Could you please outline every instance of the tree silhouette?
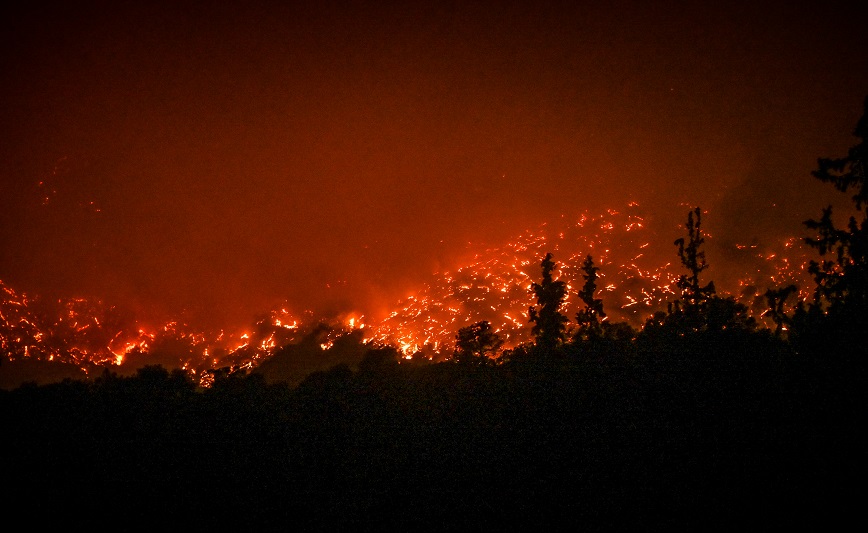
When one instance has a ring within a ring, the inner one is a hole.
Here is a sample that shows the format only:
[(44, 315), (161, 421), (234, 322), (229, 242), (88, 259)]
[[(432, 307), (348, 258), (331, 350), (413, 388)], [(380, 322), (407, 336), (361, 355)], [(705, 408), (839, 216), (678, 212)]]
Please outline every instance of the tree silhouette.
[(550, 350), (563, 343), (565, 336), (567, 317), (560, 312), (560, 308), (566, 296), (566, 282), (559, 280), (554, 280), (552, 274), (555, 267), (551, 252), (547, 254), (541, 263), (543, 278), (541, 283), (533, 283), (531, 288), (536, 296), (539, 310), (534, 306), (529, 307), (529, 321), (534, 323), (532, 331), (536, 339), (537, 346), (546, 350)]
[(863, 116), (857, 122), (853, 135), (858, 138), (862, 139), (861, 143), (851, 147), (846, 157), (836, 159), (828, 158), (818, 158), (818, 169), (812, 172), (813, 176), (824, 182), (831, 183), (840, 191), (845, 193), (852, 187), (856, 192), (852, 198), (857, 210), (861, 211), (863, 204), (868, 203), (868, 191), (866, 191), (866, 173), (868, 173), (868, 96), (865, 97)]
[[(683, 302), (683, 311), (689, 315), (695, 315), (701, 312), (706, 301), (716, 292), (713, 281), (703, 286), (700, 281), (700, 274), (708, 268), (705, 258), (705, 253), (701, 248), (705, 240), (701, 231), (701, 211), (698, 206), (694, 211), (688, 213), (688, 219), (685, 225), (688, 232), (687, 242), (684, 238), (677, 239), (674, 244), (678, 247), (678, 252), (682, 265), (688, 270), (689, 274), (680, 276), (677, 282), (677, 286), (681, 291), (681, 298)], [(676, 307), (681, 309), (681, 301), (676, 301)]]
[(775, 332), (775, 336), (780, 336), (786, 327), (790, 326), (792, 322), (791, 318), (787, 315), (784, 309), (785, 304), (790, 295), (798, 291), (798, 287), (792, 284), (779, 289), (768, 289), (765, 294), (768, 304), (769, 309), (764, 312), (762, 316), (769, 316), (776, 325)]
[(837, 228), (832, 219), (832, 207), (828, 206), (823, 211), (820, 220), (811, 219), (804, 223), (808, 228), (816, 231), (816, 236), (806, 238), (805, 242), (820, 252), (821, 261), (810, 261), (809, 270), (815, 280), (816, 286), (813, 305), (834, 316), (865, 317), (868, 309), (868, 212), (862, 210), (868, 199), (866, 188), (866, 172), (868, 168), (868, 97), (866, 97), (864, 114), (858, 122), (853, 134), (862, 141), (850, 149), (846, 157), (837, 159), (818, 158), (818, 169), (811, 174), (822, 182), (832, 183), (839, 191), (846, 192), (851, 188), (856, 189), (852, 199), (859, 215), (850, 216), (845, 229)]
[(586, 338), (601, 335), (601, 321), (606, 318), (606, 314), (603, 309), (603, 303), (601, 299), (595, 298), (599, 267), (595, 266), (591, 255), (589, 253), (581, 268), (585, 282), (581, 290), (578, 294), (581, 301), (585, 304), (584, 308), (576, 314), (576, 319), (578, 326), (577, 336), (581, 338)]
[(377, 346), (366, 351), (358, 365), (359, 371), (363, 373), (379, 373), (392, 371), (398, 366), (401, 355), (399, 351), (393, 346)]
[(701, 211), (698, 207), (689, 213), (685, 226), (688, 234), (686, 238), (679, 238), (674, 243), (678, 248), (678, 254), (682, 264), (687, 269), (688, 274), (680, 276), (676, 283), (681, 293), (677, 299), (669, 304), (668, 313), (658, 312), (648, 319), (642, 332), (645, 337), (654, 336), (662, 332), (675, 333), (682, 335), (688, 332), (733, 330), (756, 330), (756, 320), (749, 316), (749, 309), (731, 297), (717, 297), (713, 280), (703, 286), (699, 275), (708, 268), (702, 246), (705, 241), (701, 229)]
[(489, 354), (494, 353), (502, 346), (503, 342), (497, 334), (492, 329), (488, 321), (480, 321), (458, 330), (456, 337), (456, 347), (454, 355), (456, 362), (463, 364), (487, 364), (489, 360)]

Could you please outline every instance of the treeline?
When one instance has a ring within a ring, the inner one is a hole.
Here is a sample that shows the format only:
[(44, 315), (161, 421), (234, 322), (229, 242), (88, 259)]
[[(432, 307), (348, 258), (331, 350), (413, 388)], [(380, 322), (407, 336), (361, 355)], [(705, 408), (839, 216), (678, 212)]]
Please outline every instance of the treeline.
[(795, 286), (768, 289), (770, 328), (758, 324), (736, 300), (717, 295), (704, 257), (701, 209), (689, 212), (684, 235), (674, 243), (685, 272), (668, 310), (654, 315), (640, 330), (607, 320), (604, 302), (596, 297), (597, 268), (589, 255), (582, 267), (585, 283), (577, 295), (585, 306), (572, 318), (560, 313), (566, 290), (550, 254), (541, 261), (542, 280), (532, 286), (537, 303), (528, 312), (535, 340), (506, 351), (488, 322), (475, 323), (457, 332), (454, 358), (445, 362), (405, 361), (393, 347), (366, 347), (357, 368), (342, 364), (310, 374), (297, 386), (267, 380), (263, 373), (216, 372), (212, 386), (201, 389), (182, 371), (149, 365), (130, 378), (107, 372), (91, 382), (69, 380), (44, 386), (28, 385), (0, 393), (3, 425), (4, 514), (34, 525), (49, 520), (99, 529), (137, 530), (152, 527), (179, 529), (312, 530), (697, 530), (743, 528), (840, 527), (860, 518), (866, 455), (861, 429), (866, 419), (865, 370), (868, 282), (865, 174), (868, 131), (868, 102), (855, 133), (863, 141), (841, 159), (821, 159), (814, 175), (853, 195), (855, 213), (843, 228), (835, 225), (828, 207), (819, 220), (806, 222), (820, 258), (809, 267), (816, 283), (812, 300), (792, 303)]

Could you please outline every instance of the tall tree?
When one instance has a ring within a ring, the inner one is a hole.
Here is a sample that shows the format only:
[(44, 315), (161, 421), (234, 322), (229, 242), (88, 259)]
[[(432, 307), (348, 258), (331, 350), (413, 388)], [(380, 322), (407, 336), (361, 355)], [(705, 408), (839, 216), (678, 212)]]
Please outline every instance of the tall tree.
[(855, 189), (855, 193), (852, 198), (857, 210), (861, 211), (864, 204), (868, 204), (868, 191), (866, 191), (866, 173), (868, 173), (868, 96), (865, 97), (863, 115), (858, 121), (852, 136), (862, 139), (860, 143), (850, 148), (847, 155), (842, 158), (818, 158), (818, 169), (811, 173), (814, 177), (824, 182), (831, 183), (840, 191), (845, 193), (851, 188)]
[[(716, 292), (713, 281), (703, 286), (700, 281), (700, 274), (708, 268), (705, 258), (705, 252), (701, 248), (705, 241), (701, 228), (701, 209), (697, 206), (693, 211), (688, 213), (688, 219), (685, 226), (688, 232), (687, 240), (680, 238), (675, 241), (682, 265), (688, 270), (688, 274), (680, 276), (677, 282), (677, 286), (681, 291), (681, 300), (683, 304), (683, 311), (689, 314), (697, 314), (702, 311), (705, 303)], [(676, 301), (676, 306), (681, 309), (682, 305), (680, 301)]]
[(578, 330), (577, 334), (582, 337), (598, 335), (601, 333), (601, 321), (607, 316), (603, 309), (603, 301), (594, 297), (597, 289), (596, 281), (598, 278), (599, 267), (595, 266), (592, 256), (588, 255), (581, 268), (585, 282), (581, 290), (578, 294), (581, 301), (585, 304), (583, 309), (576, 314), (576, 319), (578, 326)]
[(555, 267), (551, 253), (547, 253), (541, 264), (543, 277), (541, 283), (532, 283), (532, 290), (536, 296), (539, 309), (533, 305), (529, 309), (529, 321), (534, 323), (532, 331), (536, 339), (537, 346), (544, 349), (551, 350), (564, 342), (568, 318), (559, 311), (566, 296), (566, 282), (559, 280), (554, 280), (552, 273)]
[[(704, 285), (700, 279), (700, 274), (708, 268), (703, 247), (705, 240), (701, 228), (701, 209), (698, 207), (689, 213), (685, 226), (687, 230), (687, 238), (679, 238), (674, 243), (678, 248), (678, 254), (682, 264), (689, 274), (679, 276), (677, 285), (681, 292), (680, 296), (670, 306), (670, 314), (664, 317), (668, 327), (673, 327), (676, 332), (683, 333), (690, 331), (756, 330), (756, 320), (749, 315), (748, 308), (731, 297), (722, 298), (717, 296), (713, 280)], [(651, 322), (653, 328), (654, 318)]]
[(864, 319), (868, 310), (868, 212), (862, 209), (868, 202), (868, 192), (866, 188), (866, 173), (868, 169), (868, 97), (865, 98), (863, 117), (859, 119), (853, 134), (862, 141), (851, 148), (845, 157), (836, 159), (818, 158), (818, 169), (811, 174), (822, 182), (832, 183), (838, 190), (847, 193), (851, 188), (856, 192), (852, 197), (857, 213), (849, 218), (845, 228), (837, 228), (832, 219), (832, 207), (828, 206), (823, 211), (820, 220), (811, 219), (804, 223), (808, 228), (816, 231), (816, 236), (805, 239), (806, 243), (817, 250), (821, 257), (821, 261), (810, 261), (809, 270), (816, 283), (814, 303), (814, 312), (819, 311), (845, 320)]

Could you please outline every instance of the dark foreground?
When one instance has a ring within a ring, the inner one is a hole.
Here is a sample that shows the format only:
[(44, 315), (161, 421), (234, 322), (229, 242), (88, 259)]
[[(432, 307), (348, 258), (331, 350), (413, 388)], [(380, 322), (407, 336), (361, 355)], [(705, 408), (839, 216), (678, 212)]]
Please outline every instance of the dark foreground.
[(258, 374), (225, 376), (209, 389), (198, 389), (182, 373), (149, 366), (130, 379), (108, 374), (92, 382), (70, 381), (51, 385), (27, 386), (0, 395), (3, 424), (3, 521), (34, 526), (45, 523), (77, 525), (96, 530), (190, 529), (195, 530), (492, 530), (691, 530), (842, 525), (861, 515), (866, 447), (859, 434), (865, 420), (863, 363), (854, 352), (797, 351), (768, 333), (718, 332), (663, 345), (656, 341), (603, 341), (560, 352), (529, 351), (499, 365), (445, 363), (420, 365), (399, 364), (390, 350), (372, 350), (356, 371), (344, 366), (313, 374), (298, 387), (269, 383)]

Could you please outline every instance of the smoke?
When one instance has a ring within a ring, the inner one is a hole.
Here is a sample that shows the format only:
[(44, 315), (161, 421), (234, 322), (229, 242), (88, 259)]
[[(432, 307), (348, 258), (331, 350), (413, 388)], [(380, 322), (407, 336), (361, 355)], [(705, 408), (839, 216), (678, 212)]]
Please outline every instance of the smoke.
[[(169, 4), (150, 7), (46, 4), (4, 7), (0, 61), (6, 79), (0, 93), (0, 178), (0, 279), (17, 289), (51, 298), (86, 297), (113, 303), (156, 325), (175, 319), (219, 330), (250, 322), (277, 306), (335, 316), (351, 310), (382, 318), (433, 274), (466, 265), (482, 246), (505, 242), (540, 223), (637, 201), (660, 220), (662, 247), (678, 236), (687, 210), (695, 204), (707, 209), (711, 245), (777, 241), (794, 233), (808, 207), (819, 210), (818, 191), (808, 176), (816, 157), (843, 152), (867, 86), (859, 32), (846, 30), (856, 19), (820, 24), (830, 14), (769, 7), (720, 13), (691, 8), (678, 13), (647, 7), (553, 9), (501, 4), (451, 10), (436, 6), (383, 9), (280, 7), (254, 2), (243, 8)], [(741, 259), (710, 249), (709, 260), (720, 276)]]

